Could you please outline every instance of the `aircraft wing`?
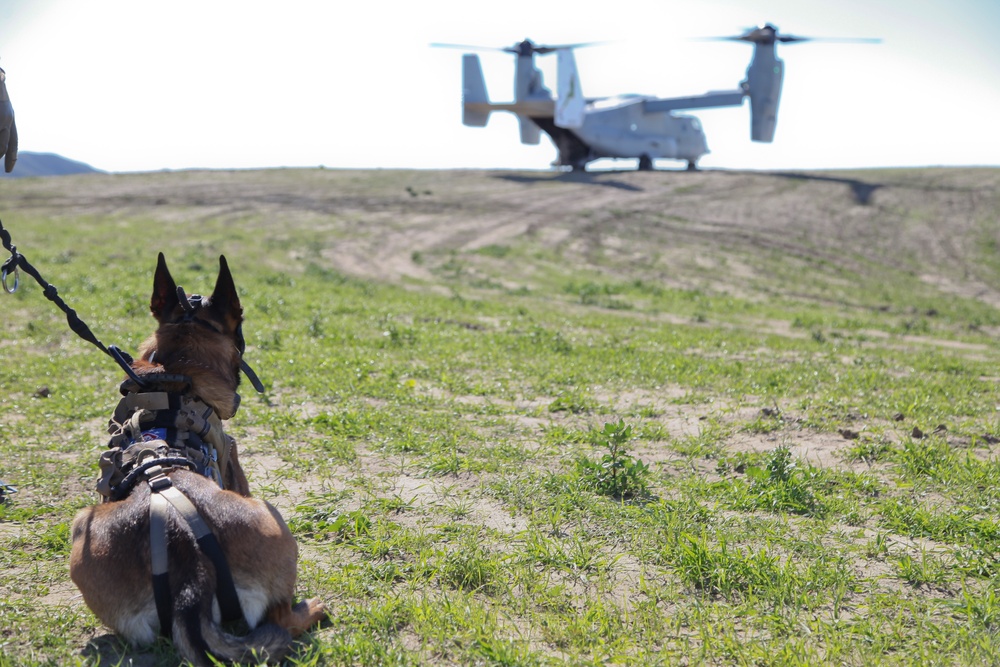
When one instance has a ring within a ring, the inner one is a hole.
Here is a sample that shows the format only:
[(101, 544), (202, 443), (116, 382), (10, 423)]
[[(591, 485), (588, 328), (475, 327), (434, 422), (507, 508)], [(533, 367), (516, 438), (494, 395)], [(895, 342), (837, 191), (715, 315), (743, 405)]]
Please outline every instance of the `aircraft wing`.
[(529, 100), (520, 102), (502, 103), (480, 102), (472, 102), (467, 100), (463, 103), (465, 108), (471, 111), (485, 114), (496, 111), (506, 111), (529, 118), (536, 117), (550, 118), (554, 116), (555, 106), (553, 100)]
[(745, 91), (741, 89), (729, 91), (713, 91), (699, 96), (651, 99), (643, 101), (643, 110), (648, 113), (680, 110), (732, 106), (742, 106)]

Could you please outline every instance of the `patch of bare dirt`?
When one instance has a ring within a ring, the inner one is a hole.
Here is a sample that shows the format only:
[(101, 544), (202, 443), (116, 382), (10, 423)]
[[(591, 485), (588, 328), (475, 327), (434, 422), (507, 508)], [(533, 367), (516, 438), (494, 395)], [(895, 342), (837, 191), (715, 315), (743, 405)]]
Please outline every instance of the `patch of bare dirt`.
[(727, 440), (726, 445), (729, 451), (759, 453), (769, 452), (782, 445), (787, 446), (793, 456), (816, 467), (840, 467), (844, 466), (843, 450), (850, 446), (851, 442), (839, 434), (820, 433), (799, 429), (790, 431), (786, 430), (770, 434), (762, 434), (740, 433)]
[(800, 263), (803, 277), (816, 270), (825, 270), (827, 282), (880, 265), (907, 266), (943, 295), (958, 294), (1000, 306), (1000, 290), (994, 270), (979, 260), (984, 247), (999, 240), (986, 224), (995, 218), (1000, 190), (1000, 170), (973, 168), (807, 172), (598, 172), (578, 174), (544, 172), (284, 170), (81, 176), (19, 183), (8, 186), (4, 200), (17, 211), (81, 217), (141, 214), (165, 223), (178, 219), (228, 220), (256, 226), (279, 217), (287, 230), (302, 226), (325, 233), (330, 243), (320, 251), (321, 259), (345, 274), (380, 280), (431, 282), (436, 266), (453, 252), (465, 257), (489, 246), (512, 246), (527, 238), (580, 268), (590, 267), (613, 273), (616, 266), (668, 286), (709, 289), (723, 293), (750, 296), (764, 284), (777, 291), (794, 295), (799, 286), (769, 277), (766, 257), (773, 252)]

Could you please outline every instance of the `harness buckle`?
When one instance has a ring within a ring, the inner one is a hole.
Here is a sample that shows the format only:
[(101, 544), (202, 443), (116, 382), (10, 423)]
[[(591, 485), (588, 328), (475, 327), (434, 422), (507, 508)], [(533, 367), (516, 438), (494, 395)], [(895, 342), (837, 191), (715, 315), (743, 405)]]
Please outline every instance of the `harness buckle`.
[(168, 488), (172, 487), (172, 483), (160, 466), (153, 466), (147, 470), (148, 477), (147, 481), (153, 493), (158, 493)]

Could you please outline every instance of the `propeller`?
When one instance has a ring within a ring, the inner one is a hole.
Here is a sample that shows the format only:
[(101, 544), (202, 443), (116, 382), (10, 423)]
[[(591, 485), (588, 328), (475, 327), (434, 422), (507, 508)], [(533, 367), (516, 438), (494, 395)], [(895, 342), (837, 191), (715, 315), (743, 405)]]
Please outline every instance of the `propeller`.
[(715, 41), (735, 41), (748, 42), (756, 44), (772, 45), (777, 42), (786, 43), (794, 43), (812, 41), (852, 43), (879, 43), (883, 40), (876, 38), (849, 38), (827, 37), (806, 37), (784, 34), (780, 34), (778, 28), (772, 24), (768, 23), (761, 26), (747, 29), (742, 35), (735, 36), (711, 37), (705, 39)]
[(543, 55), (551, 53), (561, 49), (571, 49), (587, 47), (601, 44), (604, 42), (592, 42), (554, 45), (537, 45), (527, 38), (509, 47), (493, 47), (440, 43), (433, 43), (429, 46), (440, 48), (457, 48), (469, 50), (476, 50), (499, 51), (527, 57), (534, 54)]

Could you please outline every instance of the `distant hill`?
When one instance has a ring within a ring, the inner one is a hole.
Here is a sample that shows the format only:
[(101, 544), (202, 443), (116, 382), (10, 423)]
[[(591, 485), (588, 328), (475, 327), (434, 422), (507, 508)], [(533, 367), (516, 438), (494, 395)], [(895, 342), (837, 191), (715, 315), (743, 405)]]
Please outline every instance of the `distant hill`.
[(104, 173), (84, 163), (68, 159), (54, 153), (36, 153), (23, 151), (18, 153), (18, 158), (12, 173), (4, 173), (0, 168), (0, 176), (10, 178), (49, 176), (57, 176), (90, 173)]

